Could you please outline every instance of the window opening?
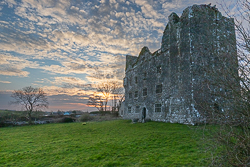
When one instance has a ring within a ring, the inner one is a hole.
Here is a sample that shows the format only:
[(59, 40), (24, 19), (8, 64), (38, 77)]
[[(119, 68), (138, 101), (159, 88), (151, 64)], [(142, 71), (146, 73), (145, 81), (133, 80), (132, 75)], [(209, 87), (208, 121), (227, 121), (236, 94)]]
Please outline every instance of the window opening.
[(161, 74), (162, 70), (162, 68), (163, 67), (159, 66), (157, 68), (157, 73)]
[(155, 112), (161, 112), (161, 104), (155, 104)]
[(220, 105), (219, 107), (218, 103), (214, 103), (214, 110), (217, 112), (221, 111), (220, 110)]
[(128, 109), (128, 113), (131, 113), (131, 108), (133, 108), (129, 106)]
[(147, 88), (144, 88), (143, 91), (143, 96), (147, 96)]
[(144, 80), (145, 80), (147, 76), (147, 72), (144, 72), (143, 75)]
[(129, 94), (129, 98), (132, 98), (132, 93), (130, 92)]
[(134, 112), (139, 113), (140, 111), (140, 106), (136, 106), (136, 111)]
[(134, 97), (137, 98), (138, 96), (138, 91), (135, 91), (135, 93)]
[(158, 85), (156, 85), (156, 93), (162, 93), (162, 84)]

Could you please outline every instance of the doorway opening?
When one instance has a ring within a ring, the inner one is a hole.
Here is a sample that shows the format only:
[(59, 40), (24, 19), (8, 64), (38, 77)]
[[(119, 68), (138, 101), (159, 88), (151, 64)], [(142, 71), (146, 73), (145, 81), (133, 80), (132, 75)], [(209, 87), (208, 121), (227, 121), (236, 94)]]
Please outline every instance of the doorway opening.
[(142, 119), (144, 120), (146, 117), (146, 108), (144, 106), (142, 113)]

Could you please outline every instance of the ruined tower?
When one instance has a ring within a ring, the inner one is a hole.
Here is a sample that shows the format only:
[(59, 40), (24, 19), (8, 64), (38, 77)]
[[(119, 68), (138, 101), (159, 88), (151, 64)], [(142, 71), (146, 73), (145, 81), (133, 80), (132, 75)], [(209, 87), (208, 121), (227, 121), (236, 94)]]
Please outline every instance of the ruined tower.
[(209, 5), (194, 5), (185, 9), (180, 18), (177, 14), (173, 13), (168, 17), (168, 23), (163, 33), (161, 48), (152, 54), (147, 47), (143, 47), (138, 57), (126, 55), (126, 74), (124, 79), (125, 97), (123, 118), (130, 119), (136, 118), (140, 120), (147, 118), (156, 121), (161, 121), (175, 123), (195, 124), (206, 119), (201, 113), (205, 110), (198, 105), (205, 101), (211, 103), (215, 103), (216, 98), (205, 92), (214, 91), (211, 82), (216, 78), (208, 73), (214, 69), (220, 69), (222, 63), (226, 63), (232, 67), (237, 74), (237, 57), (235, 32), (233, 19), (224, 17), (216, 8)]

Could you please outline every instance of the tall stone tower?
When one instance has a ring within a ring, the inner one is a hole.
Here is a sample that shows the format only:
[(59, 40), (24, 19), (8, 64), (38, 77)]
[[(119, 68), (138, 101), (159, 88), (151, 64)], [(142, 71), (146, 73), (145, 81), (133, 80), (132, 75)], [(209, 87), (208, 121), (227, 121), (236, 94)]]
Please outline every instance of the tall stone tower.
[[(184, 10), (181, 17), (174, 13), (168, 17), (169, 21), (163, 33), (161, 48), (152, 54), (147, 47), (143, 47), (138, 57), (126, 55), (126, 75), (124, 79), (125, 97), (123, 118), (130, 119), (136, 118), (140, 120), (147, 118), (157, 121), (185, 123), (186, 124), (193, 124), (204, 121), (206, 118), (203, 114), (205, 109), (201, 107), (201, 103), (216, 104), (218, 98), (211, 96), (211, 91), (222, 91), (223, 85), (220, 90), (212, 84), (217, 78), (222, 76), (210, 75), (213, 70), (224, 71), (222, 64), (226, 64), (231, 67), (232, 71), (237, 74), (237, 55), (235, 31), (233, 19), (224, 17), (216, 8), (209, 5), (194, 5)], [(225, 71), (225, 77), (228, 77)]]

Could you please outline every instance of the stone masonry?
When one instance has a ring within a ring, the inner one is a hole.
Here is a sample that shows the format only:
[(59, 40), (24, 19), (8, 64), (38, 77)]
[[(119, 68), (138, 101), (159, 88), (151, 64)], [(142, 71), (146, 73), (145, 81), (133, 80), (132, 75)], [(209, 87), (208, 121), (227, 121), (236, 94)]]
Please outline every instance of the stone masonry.
[(163, 33), (161, 48), (152, 54), (147, 47), (143, 47), (138, 57), (126, 55), (126, 65), (124, 82), (125, 94), (125, 98), (123, 116), (124, 119), (137, 119), (142, 122), (145, 119), (150, 119), (155, 121), (159, 121), (175, 123), (194, 124), (204, 121), (206, 118), (201, 114), (203, 109), (199, 105), (204, 98), (211, 102), (217, 101), (210, 94), (205, 92), (211, 91), (213, 86), (208, 84), (204, 87), (200, 86), (206, 81), (215, 79), (206, 72), (214, 68), (220, 69), (220, 63), (227, 63), (233, 67), (237, 72), (237, 63), (231, 64), (229, 60), (233, 59), (237, 61), (236, 41), (234, 25), (234, 19), (223, 17), (217, 8), (207, 5), (194, 5), (185, 9), (180, 18), (177, 14), (173, 13), (168, 17), (168, 23)]

